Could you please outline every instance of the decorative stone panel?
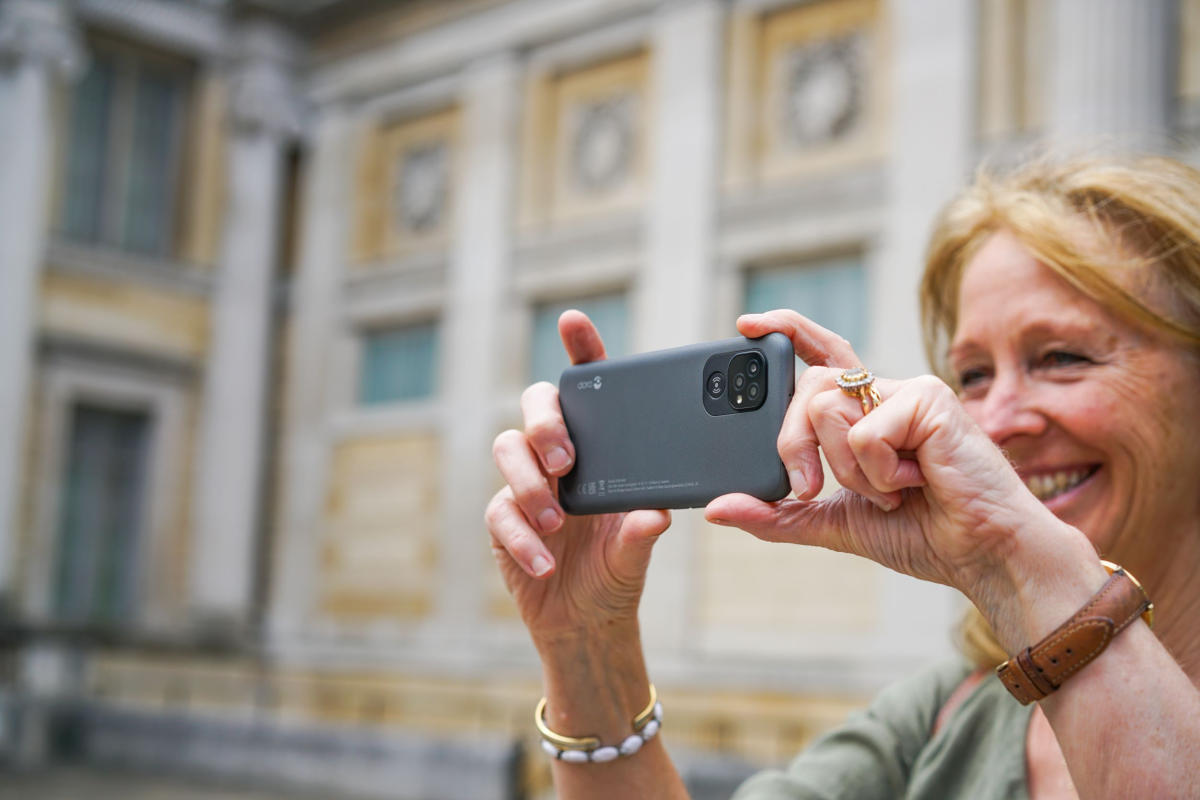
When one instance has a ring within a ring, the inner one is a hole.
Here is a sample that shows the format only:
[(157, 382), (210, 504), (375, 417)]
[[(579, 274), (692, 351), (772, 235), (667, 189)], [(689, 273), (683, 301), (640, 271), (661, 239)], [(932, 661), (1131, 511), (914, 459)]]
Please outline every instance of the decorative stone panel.
[(790, 178), (798, 175), (847, 167), (883, 156), (887, 54), (882, 31), (884, 27), (879, 0), (821, 0), (762, 14), (746, 7), (736, 10), (730, 19), (725, 159), (725, 183), (732, 187)]
[(523, 223), (550, 223), (609, 214), (637, 207), (641, 203), (645, 189), (648, 116), (647, 87), (648, 53), (640, 52), (560, 73), (548, 72), (532, 76), (526, 94), (526, 122), (523, 133), (522, 216)]
[(435, 435), (416, 434), (378, 438), (346, 439), (334, 449), (326, 508), (325, 535), (321, 552), (319, 614), (337, 621), (354, 623), (421, 618), (431, 610), (439, 524), (439, 441)]
[(453, 191), (457, 111), (448, 110), (416, 118), (368, 126), (361, 142), (360, 168), (355, 195), (356, 238), (353, 256), (358, 261), (371, 261), (402, 256), (418, 250), (438, 250), (447, 246), (452, 226)]

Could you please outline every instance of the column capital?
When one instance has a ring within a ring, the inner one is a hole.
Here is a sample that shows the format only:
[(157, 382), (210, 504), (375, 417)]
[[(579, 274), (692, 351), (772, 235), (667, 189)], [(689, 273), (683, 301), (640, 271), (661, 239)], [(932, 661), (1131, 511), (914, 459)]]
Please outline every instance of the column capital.
[(235, 132), (250, 134), (261, 133), (280, 138), (291, 138), (301, 134), (304, 118), (303, 108), (296, 73), (302, 61), (302, 47), (298, 40), (281, 26), (264, 20), (251, 20), (240, 25), (235, 31), (231, 79), (230, 116)]
[(72, 81), (81, 75), (86, 64), (86, 52), (76, 27), (70, 7), (61, 0), (9, 0), (0, 3), (0, 68), (31, 62), (48, 67), (59, 78)]

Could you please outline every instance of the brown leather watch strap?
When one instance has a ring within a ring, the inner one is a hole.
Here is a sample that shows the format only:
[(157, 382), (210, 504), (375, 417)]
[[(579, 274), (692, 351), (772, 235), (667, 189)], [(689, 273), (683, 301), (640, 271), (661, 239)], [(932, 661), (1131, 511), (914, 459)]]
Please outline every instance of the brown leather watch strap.
[(1040, 700), (1057, 690), (1065, 680), (1096, 658), (1108, 645), (1113, 637), (1139, 616), (1146, 616), (1148, 623), (1153, 624), (1153, 606), (1140, 584), (1121, 568), (1106, 563), (1112, 574), (1095, 596), (1077, 613), (1036, 645), (1026, 649), (997, 668), (996, 672), (1004, 686), (1023, 706)]

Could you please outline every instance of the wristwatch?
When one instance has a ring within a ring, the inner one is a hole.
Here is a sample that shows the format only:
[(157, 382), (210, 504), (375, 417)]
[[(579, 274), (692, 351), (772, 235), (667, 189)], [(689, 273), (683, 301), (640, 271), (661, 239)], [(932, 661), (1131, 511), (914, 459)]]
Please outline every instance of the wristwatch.
[(1084, 607), (1041, 641), (1011, 658), (995, 670), (1007, 690), (1024, 706), (1053, 694), (1070, 677), (1101, 654), (1117, 634), (1140, 616), (1152, 627), (1153, 623), (1153, 605), (1140, 583), (1119, 565), (1102, 562), (1110, 574), (1109, 579)]

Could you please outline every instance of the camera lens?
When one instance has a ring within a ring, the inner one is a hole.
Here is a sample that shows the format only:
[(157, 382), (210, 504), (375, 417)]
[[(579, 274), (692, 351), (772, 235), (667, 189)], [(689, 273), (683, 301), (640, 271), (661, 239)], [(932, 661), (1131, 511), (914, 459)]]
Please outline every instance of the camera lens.
[(758, 383), (751, 383), (747, 391), (747, 394), (750, 400), (755, 400), (758, 398), (760, 389)]
[(745, 385), (746, 381), (746, 376), (742, 373), (737, 373), (733, 378), (733, 385), (735, 389), (740, 391)]
[(756, 377), (760, 371), (760, 362), (756, 359), (751, 359), (747, 365), (747, 372), (750, 377)]
[(708, 390), (711, 396), (715, 398), (720, 397), (724, 390), (725, 382), (724, 375), (718, 372), (711, 375), (708, 381)]

